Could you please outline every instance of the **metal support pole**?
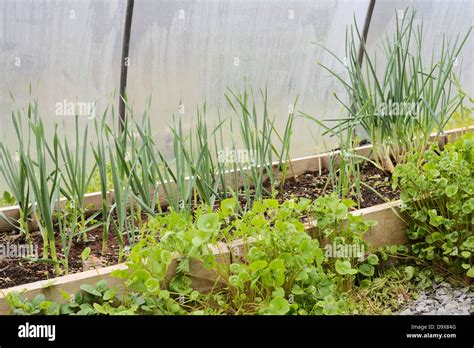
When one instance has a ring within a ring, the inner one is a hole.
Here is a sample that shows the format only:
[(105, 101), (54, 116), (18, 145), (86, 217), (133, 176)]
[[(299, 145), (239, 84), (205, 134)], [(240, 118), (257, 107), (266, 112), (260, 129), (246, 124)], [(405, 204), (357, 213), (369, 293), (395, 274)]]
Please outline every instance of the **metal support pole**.
[(122, 46), (121, 68), (120, 81), (119, 108), (119, 130), (122, 132), (125, 121), (125, 108), (126, 90), (128, 67), (128, 63), (129, 49), (131, 28), (133, 12), (134, 4), (134, 0), (127, 0), (126, 14), (125, 17), (124, 32)]
[(361, 69), (362, 69), (362, 65), (364, 53), (364, 51), (363, 44), (365, 47), (365, 45), (367, 41), (368, 33), (374, 8), (376, 0), (371, 0), (368, 8), (366, 17), (363, 30), (363, 43), (362, 41), (359, 48), (358, 57), (358, 62)]

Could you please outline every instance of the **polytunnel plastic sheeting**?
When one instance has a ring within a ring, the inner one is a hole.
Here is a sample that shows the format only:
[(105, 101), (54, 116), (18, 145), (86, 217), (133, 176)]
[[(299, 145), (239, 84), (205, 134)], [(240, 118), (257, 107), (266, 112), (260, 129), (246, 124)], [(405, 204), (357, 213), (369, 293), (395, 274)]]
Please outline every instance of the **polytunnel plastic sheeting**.
[[(436, 0), (418, 0), (414, 1), (406, 0), (377, 0), (375, 5), (369, 32), (367, 45), (371, 58), (377, 50), (377, 59), (381, 61), (382, 41), (387, 35), (391, 35), (395, 30), (396, 18), (403, 15), (404, 11), (409, 7), (415, 10), (415, 25), (423, 23), (423, 38), (424, 56), (429, 62), (433, 48), (435, 48), (435, 54), (441, 50), (443, 34), (453, 42), (458, 35), (462, 39), (474, 23), (474, 0), (448, 0), (444, 1)], [(460, 76), (461, 87), (469, 96), (474, 97), (474, 32), (471, 32), (457, 60), (453, 69), (456, 74)]]
[[(0, 139), (9, 143), (15, 142), (13, 129), (10, 121), (13, 105), (9, 93), (13, 94), (18, 107), (26, 109), (29, 98), (29, 83), (32, 87), (31, 100), (36, 99), (47, 131), (51, 132), (53, 121), (65, 124), (67, 133), (74, 131), (74, 118), (67, 115), (68, 108), (75, 102), (83, 116), (91, 116), (95, 105), (96, 113), (100, 112), (111, 99), (111, 94), (119, 88), (121, 50), (126, 1), (109, 0), (53, 1), (29, 0), (0, 0), (0, 131)], [(91, 122), (88, 117), (81, 117), (81, 126)]]
[[(152, 95), (151, 118), (162, 146), (171, 151), (172, 136), (165, 126), (172, 123), (172, 114), (181, 118), (186, 130), (192, 127), (192, 120), (197, 108), (207, 102), (206, 118), (211, 125), (215, 121), (218, 107), (223, 118), (231, 117), (232, 112), (224, 97), (227, 87), (238, 93), (243, 90), (245, 81), (254, 88), (256, 95), (260, 88), (268, 88), (269, 115), (276, 116), (277, 127), (281, 130), (287, 119), (289, 109), (298, 95), (299, 99), (295, 110), (300, 110), (320, 119), (340, 117), (342, 108), (332, 94), (342, 87), (316, 63), (321, 62), (339, 71), (343, 70), (333, 57), (313, 42), (325, 46), (340, 56), (344, 55), (344, 40), (346, 26), (352, 24), (354, 16), (362, 27), (370, 1), (294, 1), (282, 0), (266, 1), (230, 0), (179, 1), (171, 0), (163, 1), (141, 0), (135, 2), (131, 32), (128, 89), (129, 100), (136, 111), (143, 110), (147, 96)], [(299, 119), (295, 125), (292, 156), (313, 154), (324, 149), (323, 142), (318, 138), (319, 128), (314, 122)]]
[[(130, 100), (137, 111), (143, 109), (146, 96), (152, 95), (152, 119), (161, 141), (169, 144), (171, 138), (164, 125), (171, 123), (171, 114), (178, 114), (189, 129), (196, 107), (207, 101), (209, 121), (215, 120), (217, 105), (225, 117), (231, 114), (224, 97), (227, 86), (238, 92), (242, 90), (245, 78), (256, 90), (268, 86), (270, 110), (281, 128), (286, 120), (289, 106), (299, 94), (297, 109), (320, 118), (336, 118), (342, 114), (342, 108), (333, 96), (334, 91), (341, 92), (339, 83), (318, 65), (319, 61), (338, 71), (344, 70), (329, 54), (311, 42), (316, 42), (332, 50), (340, 57), (344, 56), (345, 26), (352, 24), (354, 15), (362, 28), (369, 1), (207, 0), (199, 1), (153, 0), (136, 0), (131, 39), (128, 91)], [(126, 0), (84, 0), (80, 1), (0, 0), (0, 139), (12, 141), (10, 90), (15, 97), (17, 105), (24, 108), (28, 100), (28, 83), (33, 85), (33, 97), (38, 99), (41, 114), (47, 125), (62, 118), (56, 112), (57, 103), (79, 100), (84, 103), (98, 102), (99, 112), (110, 100), (110, 94), (118, 88), (122, 37)], [(474, 2), (467, 0), (437, 1), (421, 0), (411, 1), (377, 0), (369, 33), (369, 46), (372, 51), (383, 36), (394, 30), (395, 12), (413, 6), (425, 23), (425, 42), (429, 48), (438, 43), (442, 32), (452, 35), (464, 32), (473, 22)], [(324, 149), (316, 147), (318, 128), (315, 124), (300, 119), (296, 124), (293, 156), (311, 154)], [(472, 34), (462, 52), (457, 69), (462, 69), (461, 84), (472, 97), (474, 93), (472, 61), (474, 42)], [(177, 112), (179, 103), (184, 105), (184, 116)], [(63, 118), (68, 125), (72, 118)]]

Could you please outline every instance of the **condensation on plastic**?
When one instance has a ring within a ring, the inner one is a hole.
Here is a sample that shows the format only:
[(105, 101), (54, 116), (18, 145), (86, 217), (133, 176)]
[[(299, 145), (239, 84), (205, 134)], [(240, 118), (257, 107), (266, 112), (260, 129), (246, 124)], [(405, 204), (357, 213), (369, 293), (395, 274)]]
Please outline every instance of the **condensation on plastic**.
[[(29, 98), (29, 84), (32, 88), (31, 100), (37, 99), (40, 113), (45, 122), (46, 130), (51, 134), (53, 121), (64, 123), (68, 133), (73, 131), (74, 125), (73, 117), (65, 117), (55, 111), (58, 102), (65, 106), (70, 102), (88, 103), (89, 106), (97, 101), (96, 110), (101, 110), (108, 103), (111, 93), (119, 88), (121, 49), (126, 1), (104, 1), (84, 0), (78, 1), (0, 0), (0, 121), (0, 139), (9, 142), (15, 141), (13, 128), (10, 121), (13, 105), (9, 92), (14, 96), (16, 106), (26, 110)], [(83, 116), (80, 123), (83, 127), (89, 120)]]
[[(143, 110), (146, 98), (152, 95), (151, 116), (160, 144), (170, 147), (171, 135), (166, 129), (174, 112), (189, 130), (197, 107), (207, 102), (209, 124), (215, 122), (218, 105), (223, 117), (230, 117), (231, 111), (224, 98), (227, 86), (236, 92), (242, 91), (245, 79), (256, 91), (267, 86), (270, 114), (277, 116), (277, 126), (281, 129), (286, 121), (289, 107), (298, 95), (299, 99), (296, 109), (321, 119), (342, 117), (343, 109), (333, 96), (334, 91), (344, 96), (340, 84), (316, 63), (322, 63), (340, 72), (345, 69), (313, 41), (333, 50), (339, 57), (344, 57), (345, 29), (355, 19), (362, 28), (370, 0), (344, 1), (297, 0), (213, 0), (191, 1), (163, 0), (136, 0), (135, 4), (130, 45), (128, 92), (130, 103), (139, 116)], [(56, 103), (64, 101), (98, 102), (98, 113), (110, 102), (110, 95), (119, 88), (121, 50), (126, 0), (84, 0), (80, 1), (0, 0), (0, 138), (5, 141), (13, 141), (10, 113), (12, 108), (9, 91), (15, 96), (18, 106), (25, 107), (28, 100), (28, 83), (32, 84), (34, 97), (38, 99), (41, 113), (48, 126), (62, 118), (54, 113)], [(413, 5), (425, 21), (425, 40), (430, 45), (438, 43), (441, 31), (454, 35), (472, 25), (474, 1), (389, 1), (377, 0), (368, 37), (371, 49), (393, 28), (396, 11)], [(326, 150), (319, 135), (320, 130), (314, 123), (299, 119), (295, 126), (292, 156), (309, 155)], [(458, 68), (463, 70), (462, 79), (463, 87), (469, 94), (474, 95), (472, 60), (474, 34), (465, 45)], [(184, 114), (179, 113), (179, 104), (184, 105)]]
[[(352, 24), (354, 16), (363, 25), (369, 1), (292, 1), (284, 0), (262, 1), (230, 0), (198, 1), (159, 1), (143, 0), (135, 2), (131, 35), (128, 92), (129, 100), (139, 115), (148, 96), (152, 94), (151, 117), (161, 145), (171, 152), (172, 133), (166, 129), (166, 125), (171, 124), (173, 114), (181, 118), (186, 132), (191, 126), (197, 107), (207, 103), (206, 119), (211, 127), (216, 119), (218, 106), (223, 119), (232, 117), (232, 112), (224, 96), (228, 88), (237, 93), (242, 92), (245, 82), (255, 90), (258, 106), (262, 105), (258, 90), (267, 87), (270, 116), (276, 116), (277, 128), (282, 131), (292, 104), (299, 97), (295, 110), (305, 112), (319, 119), (340, 117), (342, 108), (332, 94), (340, 86), (318, 65), (318, 61), (336, 69), (341, 69), (330, 55), (314, 43), (324, 46), (343, 56), (346, 25)], [(326, 150), (319, 136), (320, 130), (316, 123), (299, 119), (295, 126), (292, 156), (308, 155)], [(228, 129), (227, 136), (237, 139), (237, 134), (232, 135)]]
[[(400, 0), (377, 0), (374, 10), (368, 37), (369, 52), (373, 55), (376, 51), (380, 53), (383, 51), (382, 42), (384, 38), (394, 32), (397, 16), (402, 19), (405, 10), (410, 7), (416, 11), (415, 24), (423, 24), (423, 39), (424, 55), (427, 62), (431, 61), (432, 50), (435, 49), (435, 58), (441, 47), (444, 34), (453, 44), (457, 37), (461, 40), (474, 24), (474, 1), (468, 0), (453, 0), (449, 1), (435, 0), (418, 0), (414, 1)], [(474, 66), (473, 62), (474, 52), (474, 32), (471, 32), (454, 66), (454, 72), (461, 77), (460, 81), (462, 89), (474, 98)], [(378, 60), (381, 55), (377, 54)]]

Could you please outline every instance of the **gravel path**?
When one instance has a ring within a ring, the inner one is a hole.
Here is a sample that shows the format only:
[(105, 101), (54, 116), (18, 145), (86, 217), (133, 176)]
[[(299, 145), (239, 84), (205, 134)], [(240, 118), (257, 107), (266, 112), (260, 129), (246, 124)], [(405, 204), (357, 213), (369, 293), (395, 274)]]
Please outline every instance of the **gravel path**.
[(396, 314), (405, 315), (465, 315), (474, 314), (474, 286), (460, 287), (454, 287), (448, 283), (442, 283), (438, 284), (435, 284), (432, 289), (422, 292), (418, 298), (407, 306), (407, 308)]

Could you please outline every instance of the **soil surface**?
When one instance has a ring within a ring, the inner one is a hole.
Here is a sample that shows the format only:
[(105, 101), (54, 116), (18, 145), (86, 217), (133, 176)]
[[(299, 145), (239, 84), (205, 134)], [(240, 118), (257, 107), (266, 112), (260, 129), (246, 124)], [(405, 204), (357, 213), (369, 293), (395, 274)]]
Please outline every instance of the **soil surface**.
[[(391, 175), (380, 170), (368, 162), (362, 169), (360, 173), (361, 181), (366, 185), (360, 185), (360, 208), (364, 208), (399, 199), (399, 190), (392, 190), (392, 180)], [(317, 172), (307, 172), (294, 178), (287, 179), (284, 183), (283, 190), (279, 186), (276, 190), (280, 190), (277, 197), (280, 202), (296, 197), (301, 198), (307, 198), (313, 200), (323, 195), (333, 193), (333, 188), (328, 170), (323, 170), (321, 173)], [(357, 188), (353, 186), (350, 191), (349, 197), (357, 203), (358, 199)], [(269, 190), (271, 186), (269, 180), (265, 184), (266, 189)]]
[[(32, 241), (32, 248), (27, 248), (26, 238), (17, 231), (12, 231), (9, 233), (4, 233), (0, 235), (0, 244), (5, 249), (20, 245), (23, 250), (22, 257), (11, 257), (11, 251), (8, 257), (0, 256), (0, 288), (8, 288), (14, 286), (57, 277), (52, 263), (34, 259), (41, 259), (43, 250), (43, 245), (41, 236), (39, 232), (34, 232), (30, 234)], [(88, 241), (80, 240), (76, 242), (77, 236), (73, 241), (70, 249), (68, 258), (69, 262), (69, 274), (83, 271), (91, 268), (112, 265), (118, 263), (118, 252), (119, 248), (111, 229), (108, 236), (107, 251), (104, 256), (101, 255), (103, 232), (103, 228), (100, 227), (87, 233)], [(87, 246), (91, 248), (90, 255), (84, 266), (82, 261), (81, 254)], [(64, 256), (58, 234), (58, 239), (56, 243), (57, 258), (64, 259)], [(64, 265), (59, 266), (64, 271)], [(25, 257), (26, 252), (31, 256)]]

